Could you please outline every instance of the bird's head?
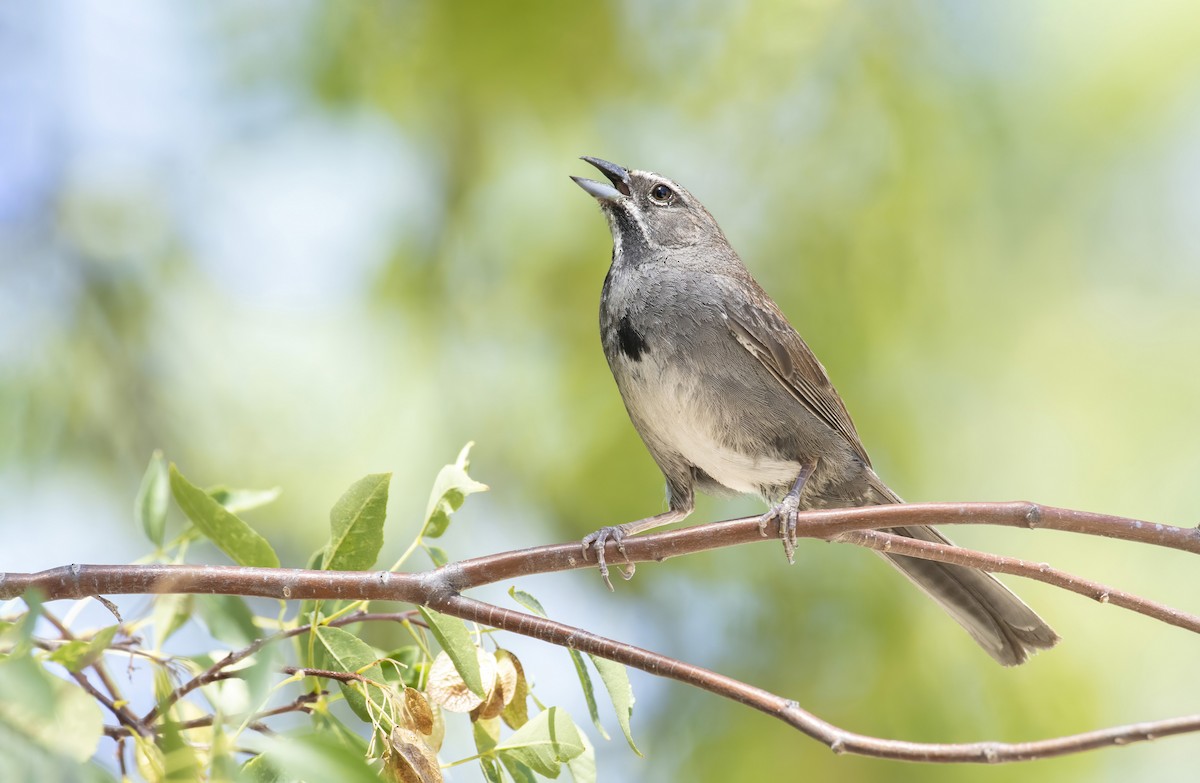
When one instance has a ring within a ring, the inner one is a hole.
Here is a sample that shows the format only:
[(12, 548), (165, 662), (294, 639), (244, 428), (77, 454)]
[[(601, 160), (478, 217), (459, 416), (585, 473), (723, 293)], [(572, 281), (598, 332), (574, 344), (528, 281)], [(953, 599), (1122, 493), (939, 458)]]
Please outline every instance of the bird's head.
[(611, 184), (578, 177), (571, 178), (597, 200), (608, 220), (618, 256), (624, 250), (640, 246), (650, 250), (705, 245), (726, 240), (713, 217), (698, 200), (680, 185), (655, 173), (628, 169), (604, 160), (584, 156), (583, 160), (597, 168)]

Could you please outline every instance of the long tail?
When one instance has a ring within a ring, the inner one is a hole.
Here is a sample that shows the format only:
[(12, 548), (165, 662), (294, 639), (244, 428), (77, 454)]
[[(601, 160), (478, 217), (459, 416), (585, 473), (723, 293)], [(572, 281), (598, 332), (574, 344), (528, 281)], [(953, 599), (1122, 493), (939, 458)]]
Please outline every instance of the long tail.
[[(980, 570), (911, 557), (880, 553), (893, 565), (948, 612), (984, 650), (1002, 665), (1009, 666), (1021, 664), (1035, 651), (1052, 648), (1060, 638), (1041, 617), (993, 576)], [(917, 526), (889, 529), (894, 533), (920, 540), (941, 543), (951, 543), (933, 527)], [(877, 504), (904, 502), (872, 473), (872, 488), (878, 496)]]

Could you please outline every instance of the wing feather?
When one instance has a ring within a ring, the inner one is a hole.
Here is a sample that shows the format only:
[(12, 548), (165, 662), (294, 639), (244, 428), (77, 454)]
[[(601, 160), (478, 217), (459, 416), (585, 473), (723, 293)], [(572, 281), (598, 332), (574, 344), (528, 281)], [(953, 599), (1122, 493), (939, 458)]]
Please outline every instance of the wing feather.
[(811, 350), (771, 300), (764, 294), (757, 303), (744, 302), (726, 314), (727, 323), (734, 337), (803, 405), (815, 416), (844, 438), (866, 465), (870, 467), (870, 461), (846, 409), (824, 369)]

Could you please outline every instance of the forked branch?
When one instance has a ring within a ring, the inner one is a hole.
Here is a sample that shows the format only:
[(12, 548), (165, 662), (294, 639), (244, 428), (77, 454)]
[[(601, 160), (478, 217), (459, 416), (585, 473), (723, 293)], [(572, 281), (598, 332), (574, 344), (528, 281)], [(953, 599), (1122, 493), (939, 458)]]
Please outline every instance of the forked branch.
[[(507, 552), (452, 563), (432, 571), (416, 573), (314, 571), (217, 566), (117, 565), (71, 565), (32, 574), (0, 573), (0, 600), (16, 597), (37, 588), (47, 600), (114, 594), (213, 593), (293, 599), (350, 599), (399, 601), (423, 605), (450, 615), (590, 653), (704, 689), (772, 715), (838, 752), (909, 761), (991, 763), (1039, 759), (1200, 730), (1200, 714), (1024, 743), (916, 743), (865, 736), (838, 728), (802, 709), (795, 702), (712, 671), (557, 622), (464, 597), (463, 590), (520, 576), (591, 567), (576, 542)], [(1035, 579), (1200, 634), (1200, 617), (1039, 563), (893, 535), (879, 529), (915, 525), (985, 524), (1046, 529), (1107, 537), (1200, 554), (1200, 530), (1152, 523), (1124, 518), (1018, 502), (1014, 503), (915, 504), (809, 512), (801, 515), (800, 535)], [(757, 517), (707, 524), (625, 540), (625, 551), (630, 562), (646, 562), (763, 540)], [(607, 552), (610, 563), (624, 560), (612, 543)]]

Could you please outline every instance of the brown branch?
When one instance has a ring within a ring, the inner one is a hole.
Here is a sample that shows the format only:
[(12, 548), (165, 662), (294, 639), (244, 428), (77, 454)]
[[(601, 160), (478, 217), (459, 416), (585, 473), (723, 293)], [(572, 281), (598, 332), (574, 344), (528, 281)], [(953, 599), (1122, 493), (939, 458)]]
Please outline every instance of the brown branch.
[(354, 682), (373, 683), (370, 679), (361, 674), (354, 672), (343, 672), (309, 667), (285, 666), (280, 669), (285, 674), (317, 677), (336, 680), (342, 682)]
[(86, 692), (108, 709), (124, 726), (128, 727), (131, 733), (137, 733), (143, 736), (150, 736), (151, 732), (146, 724), (138, 720), (132, 712), (123, 706), (119, 706), (106, 694), (102, 692), (93, 685), (84, 673), (67, 670), (72, 679)]
[[(104, 694), (94, 687), (84, 673), (67, 669), (68, 673), (81, 687), (109, 710), (120, 722), (132, 731), (144, 736), (150, 736), (150, 727), (143, 721), (139, 721), (137, 717), (124, 701), (120, 692), (108, 674), (102, 660), (98, 659), (89, 665), (109, 693)], [(76, 637), (65, 624), (43, 606), (40, 611), (41, 616), (58, 631), (64, 642), (76, 641)]]
[(1200, 731), (1200, 715), (1127, 725), (1041, 741), (1018, 743), (920, 743), (876, 738), (843, 730), (804, 710), (794, 701), (712, 671), (551, 620), (500, 607), (458, 595), (450, 595), (433, 608), (441, 612), (569, 648), (587, 652), (690, 685), (742, 703), (785, 722), (838, 753), (850, 753), (904, 761), (990, 763), (1032, 760), (1149, 740), (1158, 737)]
[[(1124, 540), (1200, 554), (1200, 529), (1171, 526), (1114, 516), (1045, 506), (1024, 502), (1000, 503), (963, 503), (909, 504), (812, 511), (799, 514), (799, 537), (829, 540), (849, 531), (918, 525), (990, 525), (1062, 531)], [(593, 563), (583, 560), (579, 545), (561, 544), (495, 554), (449, 564), (445, 568), (457, 571), (452, 578), (458, 591), (521, 576), (587, 567)], [(635, 563), (655, 561), (761, 540), (758, 516), (693, 526), (624, 540), (628, 560)], [(609, 563), (626, 561), (611, 540), (605, 552)]]
[[(525, 575), (591, 567), (575, 542), (501, 553), (454, 563), (433, 571), (412, 574), (313, 571), (202, 566), (69, 566), (32, 574), (0, 574), (0, 598), (12, 597), (37, 587), (48, 599), (75, 598), (102, 593), (222, 593), (292, 599), (343, 599), (403, 601), (428, 606), (451, 615), (591, 653), (708, 690), (777, 717), (836, 751), (911, 761), (992, 762), (1036, 759), (1200, 730), (1200, 715), (1136, 724), (1041, 741), (1010, 744), (989, 742), (957, 744), (915, 743), (869, 737), (842, 730), (801, 709), (795, 702), (711, 671), (556, 622), (462, 597), (465, 589)], [(1016, 527), (1050, 529), (1120, 539), (1200, 554), (1200, 530), (1018, 502), (1014, 503), (918, 504), (809, 512), (801, 515), (800, 536), (843, 541), (877, 549), (1033, 578), (1191, 630), (1200, 632), (1200, 618), (1041, 564), (896, 536), (876, 529), (913, 525), (991, 524)], [(625, 547), (629, 562), (644, 562), (762, 540), (756, 516), (627, 539)], [(272, 641), (308, 631), (308, 626), (276, 634), (228, 656), (169, 695), (168, 706), (196, 688), (223, 675), (222, 670)], [(612, 542), (606, 552), (611, 563), (624, 560)], [(364, 616), (350, 615), (337, 624), (363, 621)]]
[(1200, 633), (1200, 617), (1130, 593), (1116, 589), (1102, 583), (1082, 578), (1048, 565), (934, 542), (928, 542), (878, 530), (849, 531), (836, 537), (834, 541), (850, 543), (888, 553), (906, 555), (972, 567), (991, 572), (1020, 576), (1039, 581), (1091, 598), (1099, 603), (1118, 606), (1195, 633)]
[[(301, 569), (276, 569), (224, 566), (160, 565), (69, 565), (34, 573), (0, 573), (0, 601), (17, 597), (29, 588), (37, 588), (49, 600), (107, 594), (215, 593), (288, 599), (390, 600), (420, 604), (430, 588), (444, 588), (445, 584), (430, 584), (433, 573), (457, 591), (517, 577), (590, 567), (578, 544), (568, 543), (512, 551), (451, 563), (433, 572), (415, 573), (308, 571)], [(910, 504), (806, 512), (800, 515), (800, 536), (828, 540), (848, 531), (914, 525), (992, 524), (1002, 526), (1048, 529), (1126, 540), (1200, 554), (1200, 529), (1171, 526), (1114, 516), (1043, 506), (1025, 502)], [(630, 562), (649, 562), (761, 540), (757, 516), (689, 527), (627, 539), (624, 545)], [(609, 562), (625, 561), (611, 540), (606, 551)]]
[[(297, 636), (311, 631), (312, 625), (305, 625), (282, 631), (257, 640), (241, 650), (233, 651), (190, 680), (180, 685), (153, 707), (142, 719), (143, 723), (151, 724), (163, 713), (188, 694), (200, 687), (236, 675), (223, 671), (229, 667), (245, 659), (269, 644)], [(415, 609), (403, 612), (382, 613), (356, 612), (329, 622), (328, 626), (339, 627), (359, 622), (380, 621), (402, 622), (420, 614)], [(277, 569), (260, 569), (271, 573)]]
[[(270, 728), (261, 722), (267, 718), (298, 711), (307, 713), (311, 712), (311, 704), (319, 698), (321, 694), (313, 693), (305, 693), (286, 705), (255, 713), (247, 723), (247, 727), (261, 733), (271, 733)], [(216, 722), (216, 716), (211, 715), (179, 723), (176, 727), (182, 730), (210, 727)], [(129, 736), (132, 732), (127, 726), (104, 726), (104, 735), (117, 739)], [(223, 716), (227, 722), (234, 722), (238, 719), (234, 716)], [(154, 726), (153, 731), (159, 735), (162, 731), (162, 726)]]

